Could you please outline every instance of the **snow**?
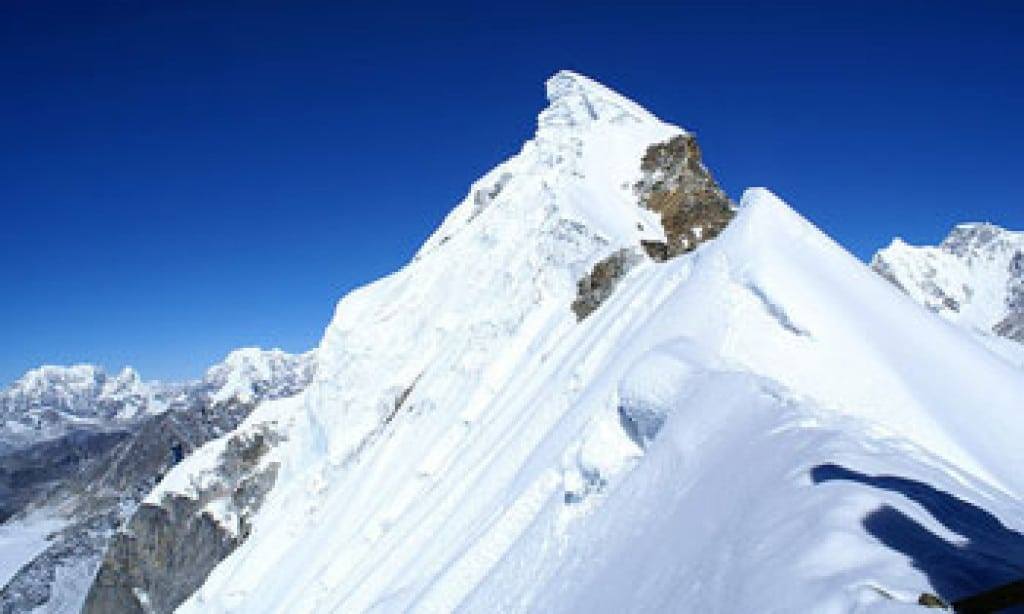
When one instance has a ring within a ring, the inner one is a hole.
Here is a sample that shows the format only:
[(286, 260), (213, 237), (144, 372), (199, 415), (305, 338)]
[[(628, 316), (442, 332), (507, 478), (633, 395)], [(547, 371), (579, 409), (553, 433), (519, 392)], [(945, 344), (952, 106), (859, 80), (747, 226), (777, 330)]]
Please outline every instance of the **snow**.
[(65, 366), (46, 365), (29, 371), (0, 393), (0, 451), (59, 437), (76, 428), (116, 430), (130, 428), (149, 416), (163, 413), (173, 404), (191, 403), (194, 395), (205, 394), (213, 405), (233, 401), (248, 404), (261, 398), (287, 396), (300, 390), (311, 378), (316, 362), (315, 351), (292, 355), (277, 349), (265, 350), (253, 347), (235, 349), (221, 362), (208, 369), (201, 380), (181, 383), (166, 383), (143, 380), (133, 368), (126, 367), (112, 377), (100, 366), (85, 364)]
[[(999, 524), (1009, 535), (1024, 529), (1018, 508), (1024, 489), (1024, 421), (1019, 413), (1024, 384), (1018, 370), (957, 329), (923, 311), (764, 188), (746, 191), (737, 217), (718, 239), (664, 264), (645, 261), (629, 272), (606, 303), (580, 324), (569, 309), (577, 280), (596, 261), (619, 248), (633, 246), (658, 223), (637, 207), (631, 189), (645, 147), (681, 133), (612, 91), (572, 72), (561, 72), (548, 82), (549, 107), (540, 114), (537, 133), (521, 152), (480, 179), (407, 267), (342, 299), (318, 349), (316, 381), (301, 395), (259, 406), (237, 433), (271, 427), (283, 437), (264, 461), (280, 463), (276, 485), (254, 518), (250, 537), (216, 568), (180, 612), (618, 611), (891, 611), (925, 591), (953, 593), (980, 588), (921, 565), (951, 540), (973, 539), (989, 549)], [(173, 468), (155, 493), (192, 491), (215, 472), (222, 439)], [(888, 509), (931, 536), (918, 552), (869, 522)], [(998, 522), (952, 530), (938, 509), (962, 503), (986, 510)], [(995, 564), (976, 578), (997, 577), (1006, 570)]]
[(874, 257), (873, 266), (893, 278), (913, 300), (949, 320), (970, 330), (988, 333), (1007, 315), (1010, 296), (1011, 260), (1024, 252), (1024, 232), (1013, 232), (988, 223), (959, 224), (939, 246), (912, 246), (898, 238)]
[(150, 413), (155, 413), (167, 408), (163, 396), (166, 391), (158, 383), (142, 381), (134, 370), (127, 367), (113, 377), (97, 366), (86, 364), (67, 366), (46, 365), (29, 371), (5, 389), (0, 390), (0, 446), (14, 448), (44, 440), (59, 437), (76, 428), (113, 429), (123, 428)]
[(287, 384), (296, 378), (296, 373), (306, 368), (307, 363), (312, 364), (314, 360), (312, 352), (295, 355), (287, 353), (279, 349), (264, 350), (256, 347), (247, 347), (234, 350), (220, 363), (209, 369), (203, 380), (216, 389), (211, 395), (210, 399), (213, 404), (223, 403), (234, 400), (244, 403), (253, 402), (259, 395), (259, 386)]
[(36, 513), (22, 518), (12, 519), (0, 525), (0, 587), (4, 586), (23, 566), (48, 547), (48, 536), (64, 527), (65, 522), (56, 517)]

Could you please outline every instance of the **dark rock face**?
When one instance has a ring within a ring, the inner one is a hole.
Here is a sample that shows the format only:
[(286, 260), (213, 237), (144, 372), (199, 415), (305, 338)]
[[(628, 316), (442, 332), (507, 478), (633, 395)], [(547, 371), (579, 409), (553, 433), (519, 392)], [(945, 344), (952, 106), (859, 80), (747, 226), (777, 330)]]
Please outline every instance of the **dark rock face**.
[(1024, 342), (1024, 252), (1018, 250), (1011, 259), (1009, 265), (1009, 283), (1007, 305), (1009, 312), (1006, 317), (994, 326), (993, 332), (1001, 336), (1020, 342)]
[(700, 244), (717, 236), (735, 215), (733, 204), (717, 184), (701, 161), (701, 152), (693, 135), (686, 134), (675, 137), (667, 142), (653, 145), (646, 152), (641, 163), (643, 178), (634, 186), (641, 206), (660, 214), (667, 240), (664, 247), (654, 243), (643, 246), (652, 259), (662, 261), (693, 250)]
[[(261, 465), (260, 460), (279, 440), (272, 430), (265, 428), (245, 435), (236, 435), (229, 439), (220, 458), (217, 479), (193, 498), (177, 494), (165, 494), (158, 505), (146, 502), (141, 504), (125, 528), (114, 535), (85, 602), (83, 613), (109, 614), (118, 613), (171, 612), (201, 586), (214, 567), (246, 539), (251, 530), (250, 521), (276, 480), (277, 464)], [(206, 511), (208, 504), (220, 500), (237, 519), (237, 527), (226, 527)]]
[(3, 499), (13, 512), (21, 512), (27, 506), (65, 508), (75, 521), (54, 536), (49, 547), (19, 571), (0, 592), (0, 613), (27, 611), (49, 602), (58, 567), (73, 565), (95, 571), (116, 528), (127, 519), (146, 494), (158, 483), (171, 467), (204, 443), (234, 428), (251, 412), (255, 404), (232, 401), (213, 405), (203, 396), (171, 408), (167, 413), (148, 417), (131, 433), (78, 432), (22, 450), (0, 459), (0, 483), (17, 496)]
[(619, 280), (643, 258), (633, 249), (621, 249), (595, 264), (591, 272), (578, 281), (577, 297), (570, 306), (576, 315), (578, 321), (583, 320), (611, 295)]
[[(196, 514), (196, 501), (182, 497), (167, 497), (159, 506), (144, 504), (139, 507), (130, 525), (131, 534), (117, 532), (111, 541), (105, 558), (87, 598), (83, 612), (170, 612), (200, 585), (212, 568), (210, 561), (217, 562), (230, 553), (237, 545), (237, 540), (207, 514)], [(147, 603), (141, 604), (138, 595), (146, 595)]]
[(992, 328), (994, 333), (1012, 340), (1024, 343), (1024, 311), (1010, 314)]
[(96, 459), (105, 455), (127, 437), (129, 433), (85, 430), (77, 430), (56, 439), (42, 442), (0, 456), (0, 522), (24, 510), (28, 504), (48, 495), (52, 491), (59, 489), (62, 480), (83, 471)]

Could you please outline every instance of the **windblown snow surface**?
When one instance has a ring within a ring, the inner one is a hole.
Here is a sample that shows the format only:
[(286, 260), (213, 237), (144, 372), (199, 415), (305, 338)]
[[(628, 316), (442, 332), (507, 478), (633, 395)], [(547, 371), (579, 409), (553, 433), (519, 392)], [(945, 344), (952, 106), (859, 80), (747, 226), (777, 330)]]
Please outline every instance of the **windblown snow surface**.
[[(657, 219), (637, 206), (633, 185), (645, 147), (682, 133), (617, 94), (579, 75), (563, 71), (548, 81), (549, 107), (540, 114), (537, 133), (519, 154), (484, 176), (405, 268), (342, 299), (319, 347), (316, 381), (303, 395), (260, 405), (239, 431), (271, 427), (285, 438), (262, 462), (280, 464), (276, 483), (253, 521), (252, 533), (180, 608), (181, 612), (627, 612), (829, 612), (910, 610), (923, 591), (951, 599), (1024, 576), (1024, 414), (1024, 379), (1016, 369), (902, 295), (764, 188), (747, 190), (734, 220), (719, 238), (667, 263), (645, 261), (632, 269), (602, 306), (580, 323), (570, 310), (577, 280), (600, 258), (662, 232)], [(149, 499), (215, 479), (220, 438), (174, 469)]]

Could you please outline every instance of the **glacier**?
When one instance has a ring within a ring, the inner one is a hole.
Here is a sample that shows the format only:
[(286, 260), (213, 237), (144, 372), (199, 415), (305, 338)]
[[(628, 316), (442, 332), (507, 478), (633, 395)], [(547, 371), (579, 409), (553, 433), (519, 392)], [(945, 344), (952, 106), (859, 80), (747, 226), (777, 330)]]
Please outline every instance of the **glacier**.
[[(717, 238), (663, 263), (640, 258), (590, 316), (579, 321), (571, 309), (579, 279), (610, 254), (667, 238), (657, 214), (639, 206), (635, 190), (645, 150), (688, 132), (662, 121), (634, 102), (582, 75), (565, 70), (550, 78), (536, 133), (517, 155), (482, 176), (404, 268), (342, 298), (316, 352), (316, 375), (302, 394), (261, 403), (238, 429), (203, 446), (171, 470), (143, 502), (153, 509), (190, 500), (189, 514), (217, 522), (233, 546), (178, 608), (179, 612), (405, 612), (903, 611), (928, 592), (950, 601), (1024, 576), (1024, 472), (1024, 382), (1019, 369), (902, 294), (765, 188), (747, 189), (733, 219)], [(135, 585), (94, 584), (86, 612), (114, 602), (141, 611), (164, 602), (160, 586), (143, 578)], [(239, 441), (262, 442), (242, 477), (263, 476), (259, 501), (236, 501), (238, 477), (224, 467)]]

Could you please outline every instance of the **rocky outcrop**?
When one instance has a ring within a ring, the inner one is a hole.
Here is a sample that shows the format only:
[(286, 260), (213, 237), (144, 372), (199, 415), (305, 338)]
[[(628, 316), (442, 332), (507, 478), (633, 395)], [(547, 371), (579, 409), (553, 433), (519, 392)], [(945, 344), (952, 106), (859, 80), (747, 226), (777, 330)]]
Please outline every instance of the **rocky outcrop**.
[[(272, 430), (265, 428), (248, 434), (232, 436), (226, 443), (220, 459), (218, 475), (192, 496), (166, 492), (157, 503), (146, 502), (141, 505), (123, 530), (114, 535), (86, 600), (83, 612), (96, 614), (170, 612), (202, 585), (209, 573), (247, 537), (251, 529), (249, 522), (276, 480), (277, 464), (262, 465), (261, 460), (278, 440)], [(211, 509), (221, 510), (215, 516)]]
[(641, 260), (640, 254), (634, 249), (625, 248), (615, 252), (595, 264), (592, 270), (577, 282), (577, 297), (570, 306), (580, 322), (589, 315), (612, 294), (618, 281)]
[(704, 242), (717, 236), (735, 215), (735, 208), (701, 161), (701, 152), (693, 134), (683, 134), (648, 148), (641, 162), (642, 179), (634, 186), (640, 205), (660, 214), (667, 243), (643, 242), (643, 247), (651, 258), (660, 261), (691, 251)]
[(993, 331), (998, 335), (1020, 342), (1024, 343), (1024, 251), (1017, 251), (1011, 259), (1008, 268), (1009, 276), (1007, 306), (1008, 314), (994, 326)]
[[(27, 449), (15, 456), (20, 465), (31, 465), (35, 457), (55, 459), (51, 465), (38, 465), (30, 475), (41, 485), (34, 491), (43, 495), (35, 497), (19, 482), (17, 492), (31, 498), (19, 502), (67, 509), (67, 515), (77, 520), (51, 538), (51, 545), (15, 575), (0, 593), (0, 614), (27, 611), (49, 602), (59, 568), (71, 568), (91, 578), (98, 568), (106, 550), (118, 526), (130, 518), (140, 502), (172, 467), (204, 443), (233, 429), (251, 412), (255, 404), (235, 401), (213, 404), (205, 397), (199, 397), (193, 406), (181, 406), (146, 420), (132, 433), (109, 434), (103, 439), (79, 435), (71, 447), (64, 439), (40, 445), (40, 454), (26, 455)], [(209, 536), (199, 520), (193, 537), (205, 539)], [(155, 512), (142, 505), (137, 512), (143, 520)], [(53, 454), (54, 445), (64, 444), (61, 454)], [(169, 506), (180, 512), (184, 503)], [(24, 476), (25, 470), (12, 475)], [(215, 548), (217, 556), (225, 554)]]
[[(634, 186), (639, 205), (659, 213), (666, 241), (642, 240), (639, 247), (652, 260), (662, 262), (692, 250), (701, 244), (716, 237), (735, 215), (735, 207), (717, 184), (701, 161), (701, 152), (692, 134), (682, 134), (662, 143), (654, 144), (647, 149), (641, 161), (642, 178)], [(642, 259), (638, 250), (624, 247), (596, 263), (591, 271), (578, 281), (577, 297), (570, 306), (580, 322), (611, 295), (619, 279)]]

